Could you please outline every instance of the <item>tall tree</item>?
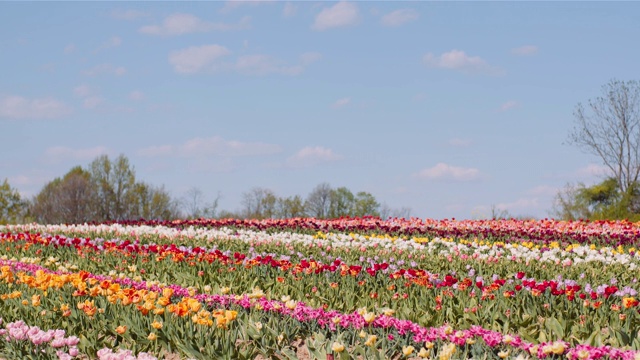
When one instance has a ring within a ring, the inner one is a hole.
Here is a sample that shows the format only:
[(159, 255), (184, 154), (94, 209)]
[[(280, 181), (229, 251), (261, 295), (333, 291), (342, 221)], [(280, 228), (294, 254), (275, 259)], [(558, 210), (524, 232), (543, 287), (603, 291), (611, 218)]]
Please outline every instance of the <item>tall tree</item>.
[(18, 223), (24, 221), (27, 215), (28, 205), (26, 201), (22, 199), (18, 190), (11, 187), (7, 179), (5, 179), (1, 185), (0, 183), (0, 224)]
[(59, 204), (59, 198), (58, 193), (62, 179), (56, 177), (55, 179), (47, 183), (39, 193), (33, 198), (31, 212), (38, 223), (51, 224), (64, 223), (64, 221), (61, 217), (61, 213), (57, 211)]
[(305, 211), (309, 216), (321, 219), (329, 216), (331, 201), (332, 188), (327, 182), (317, 185), (307, 197), (305, 201)]
[(199, 188), (195, 187), (191, 187), (187, 191), (183, 197), (182, 202), (185, 214), (188, 218), (194, 219), (199, 218), (203, 216), (203, 212), (204, 194)]
[(356, 204), (356, 197), (348, 188), (344, 187), (340, 187), (332, 190), (330, 197), (330, 202), (328, 218), (337, 218), (350, 215), (354, 213)]
[(640, 81), (626, 81), (612, 80), (602, 87), (602, 95), (588, 101), (588, 105), (578, 104), (574, 113), (575, 119), (574, 127), (569, 136), (569, 142), (587, 152), (598, 156), (613, 175), (621, 192), (626, 194), (638, 180), (640, 173)]
[(221, 194), (218, 193), (213, 201), (209, 203), (206, 202), (204, 194), (198, 187), (191, 187), (185, 194), (181, 200), (181, 204), (186, 216), (193, 219), (198, 218), (215, 218), (217, 214)]
[(155, 187), (143, 182), (137, 182), (134, 186), (133, 195), (134, 193), (134, 200), (131, 207), (130, 218), (139, 218), (161, 220), (168, 220), (180, 217), (179, 205), (163, 187)]
[(356, 194), (354, 209), (351, 215), (360, 217), (365, 216), (380, 216), (379, 207), (380, 209), (380, 204), (376, 200), (374, 196), (370, 193), (361, 191)]
[(135, 171), (130, 165), (129, 160), (122, 154), (112, 162), (107, 155), (101, 155), (88, 166), (92, 181), (96, 190), (96, 201), (93, 203), (96, 208), (96, 217), (98, 221), (109, 220), (116, 220), (125, 219), (130, 217), (131, 205), (134, 200), (133, 195), (133, 190), (135, 183)]
[(43, 223), (82, 223), (94, 220), (94, 211), (95, 193), (91, 178), (88, 172), (78, 166), (73, 168), (61, 178), (57, 178), (46, 184), (40, 192), (33, 199), (31, 212), (37, 221)]
[(411, 216), (411, 207), (392, 208), (386, 203), (382, 203), (379, 210), (381, 219), (396, 218), (402, 218), (409, 219)]
[(91, 183), (90, 174), (79, 166), (73, 168), (64, 176), (60, 185), (59, 193), (60, 207), (58, 210), (62, 212), (66, 223), (83, 223), (93, 219), (93, 208), (92, 203), (95, 198), (95, 191)]
[(277, 205), (277, 217), (282, 218), (289, 218), (306, 217), (304, 205), (302, 198), (298, 195), (285, 198), (278, 198)]
[(276, 208), (277, 198), (274, 192), (266, 188), (256, 187), (247, 192), (244, 193), (242, 203), (244, 208), (243, 213), (244, 217), (249, 218), (261, 219), (268, 218), (273, 218), (276, 214)]

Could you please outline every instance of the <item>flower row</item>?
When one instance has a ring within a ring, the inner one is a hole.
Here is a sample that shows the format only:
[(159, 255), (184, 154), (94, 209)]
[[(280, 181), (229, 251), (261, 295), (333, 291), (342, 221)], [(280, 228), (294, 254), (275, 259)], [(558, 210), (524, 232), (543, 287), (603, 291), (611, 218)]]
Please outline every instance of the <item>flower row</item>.
[[(45, 236), (26, 233), (18, 234), (0, 234), (1, 241), (23, 241), (50, 246), (72, 246), (78, 249), (88, 248), (100, 251), (116, 250), (138, 254), (157, 254), (156, 261), (169, 257), (174, 261), (185, 261), (218, 262), (224, 265), (247, 267), (264, 266), (278, 269), (296, 276), (307, 274), (338, 273), (342, 276), (358, 277), (367, 273), (371, 278), (380, 275), (395, 279), (406, 279), (406, 286), (414, 285), (440, 288), (449, 287), (455, 290), (477, 289), (485, 297), (509, 284), (509, 288), (501, 290), (505, 297), (513, 297), (524, 288), (536, 296), (544, 294), (547, 290), (554, 296), (566, 296), (569, 300), (580, 299), (599, 300), (613, 295), (626, 298), (625, 307), (638, 306), (632, 297), (638, 292), (630, 286), (618, 287), (614, 284), (602, 284), (594, 287), (589, 283), (583, 288), (574, 280), (560, 278), (555, 280), (537, 280), (533, 278), (525, 278), (525, 272), (519, 272), (506, 279), (495, 274), (489, 280), (477, 275), (474, 279), (467, 277), (461, 278), (449, 273), (442, 277), (438, 274), (416, 268), (398, 268), (385, 262), (379, 263), (370, 262), (367, 266), (348, 264), (338, 258), (327, 264), (311, 259), (303, 259), (296, 263), (270, 255), (248, 258), (246, 254), (223, 252), (218, 249), (210, 250), (203, 248), (180, 248), (173, 245), (149, 245), (133, 243), (126, 241), (104, 241), (98, 242), (87, 239), (70, 239), (63, 236)], [(473, 278), (475, 271), (471, 269), (468, 274)]]
[[(607, 346), (571, 345), (563, 341), (545, 341), (535, 344), (524, 341), (518, 336), (505, 334), (475, 326), (465, 330), (456, 330), (448, 325), (431, 328), (423, 327), (411, 321), (399, 319), (381, 312), (371, 312), (366, 309), (360, 309), (352, 313), (344, 313), (309, 307), (305, 303), (289, 299), (281, 299), (286, 301), (270, 300), (257, 288), (251, 294), (237, 295), (218, 295), (194, 294), (192, 290), (175, 285), (162, 288), (142, 282), (137, 282), (127, 278), (111, 279), (110, 277), (83, 272), (70, 274), (57, 274), (35, 265), (9, 261), (4, 261), (2, 269), (2, 280), (7, 281), (20, 279), (21, 283), (40, 289), (58, 289), (62, 287), (61, 282), (73, 284), (75, 296), (107, 297), (116, 296), (115, 302), (123, 303), (128, 302), (144, 314), (145, 305), (150, 299), (154, 299), (153, 311), (165, 302), (165, 309), (174, 316), (185, 317), (190, 314), (194, 323), (202, 324), (197, 321), (203, 305), (225, 308), (234, 305), (250, 311), (259, 311), (278, 317), (293, 319), (300, 324), (313, 323), (323, 329), (328, 329), (332, 332), (348, 330), (356, 331), (380, 329), (392, 329), (398, 336), (409, 337), (415, 346), (429, 348), (435, 342), (445, 341), (459, 347), (463, 347), (480, 340), (490, 348), (511, 349), (516, 352), (525, 352), (539, 358), (544, 358), (551, 355), (564, 355), (570, 358), (610, 358), (633, 359), (639, 354), (633, 351), (617, 349)], [(92, 301), (86, 300), (78, 307), (86, 316), (94, 316), (96, 312)], [(32, 275), (22, 274), (29, 271)], [(235, 313), (228, 316), (235, 318)]]
[(596, 241), (616, 246), (621, 244), (634, 246), (640, 236), (640, 228), (638, 224), (625, 221), (562, 221), (546, 219), (540, 220), (463, 220), (447, 219), (441, 220), (412, 218), (408, 219), (395, 218), (384, 220), (372, 217), (346, 218), (324, 220), (312, 218), (274, 219), (255, 220), (251, 219), (207, 219), (164, 221), (121, 221), (122, 224), (160, 226), (184, 228), (190, 226), (217, 228), (230, 227), (264, 230), (270, 229), (287, 230), (337, 231), (342, 232), (379, 232), (387, 234), (398, 234), (411, 236), (424, 235), (431, 237), (455, 237), (472, 238), (476, 237), (509, 238), (517, 238), (543, 242), (558, 241), (589, 243)]

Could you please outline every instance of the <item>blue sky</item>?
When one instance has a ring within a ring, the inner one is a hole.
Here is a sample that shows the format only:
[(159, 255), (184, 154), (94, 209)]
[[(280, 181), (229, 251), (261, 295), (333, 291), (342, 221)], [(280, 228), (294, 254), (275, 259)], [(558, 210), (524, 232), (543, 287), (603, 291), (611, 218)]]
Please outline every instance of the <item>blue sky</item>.
[(319, 182), (369, 192), (392, 208), (410, 207), (414, 216), (436, 218), (475, 218), (487, 216), (492, 205), (516, 215), (548, 216), (554, 194), (568, 182), (596, 183), (605, 173), (598, 159), (565, 144), (576, 104), (600, 95), (600, 87), (612, 79), (637, 80), (639, 76), (640, 2), (247, 2), (0, 2), (0, 176), (27, 196), (35, 195), (44, 184), (76, 165), (86, 165), (100, 154), (128, 156), (139, 179), (165, 187), (178, 198), (191, 187), (199, 187), (210, 201), (219, 191), (221, 209), (239, 210), (242, 193), (256, 186), (271, 188), (278, 196), (307, 195)]

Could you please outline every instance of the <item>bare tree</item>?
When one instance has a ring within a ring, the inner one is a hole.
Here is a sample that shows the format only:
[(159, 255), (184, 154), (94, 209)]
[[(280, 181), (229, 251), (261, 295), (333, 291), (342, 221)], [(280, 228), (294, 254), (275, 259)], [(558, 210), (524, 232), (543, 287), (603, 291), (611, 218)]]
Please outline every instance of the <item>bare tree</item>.
[(204, 194), (199, 188), (195, 187), (191, 187), (185, 194), (182, 200), (183, 206), (185, 210), (186, 216), (193, 219), (202, 217), (202, 208), (204, 200)]
[(209, 218), (216, 218), (218, 215), (218, 209), (220, 200), (222, 196), (220, 192), (218, 192), (214, 200), (204, 207), (203, 212), (202, 212), (204, 217)]
[(242, 212), (245, 218), (250, 218), (260, 219), (267, 218), (273, 218), (276, 214), (276, 208), (277, 198), (274, 192), (266, 188), (256, 187), (247, 192), (243, 193), (243, 198), (242, 203), (244, 207)]
[(392, 208), (386, 203), (380, 204), (380, 218), (385, 220), (391, 218), (399, 218), (410, 219), (412, 210), (410, 207)]
[(39, 194), (34, 197), (31, 210), (36, 220), (43, 223), (83, 223), (94, 219), (93, 204), (95, 200), (95, 190), (91, 181), (90, 174), (79, 166), (73, 168), (62, 178), (57, 178), (46, 184)]
[(491, 213), (490, 215), (490, 219), (499, 220), (509, 219), (513, 217), (509, 212), (507, 209), (498, 206), (494, 204), (492, 204), (490, 209)]
[(308, 215), (317, 218), (325, 218), (329, 216), (331, 205), (331, 197), (333, 192), (331, 186), (326, 182), (320, 184), (316, 186), (308, 196), (305, 202), (305, 210)]
[(619, 189), (624, 193), (631, 189), (638, 180), (640, 172), (640, 82), (612, 80), (601, 88), (604, 95), (588, 101), (588, 106), (578, 104), (574, 113), (575, 119), (575, 126), (569, 136), (569, 143), (577, 146), (587, 152), (598, 156), (612, 173), (617, 181)]
[(93, 217), (92, 204), (95, 192), (92, 186), (89, 173), (84, 170), (80, 167), (75, 167), (68, 172), (62, 180), (59, 190), (60, 208), (57, 209), (62, 213), (65, 222), (78, 224), (90, 221)]

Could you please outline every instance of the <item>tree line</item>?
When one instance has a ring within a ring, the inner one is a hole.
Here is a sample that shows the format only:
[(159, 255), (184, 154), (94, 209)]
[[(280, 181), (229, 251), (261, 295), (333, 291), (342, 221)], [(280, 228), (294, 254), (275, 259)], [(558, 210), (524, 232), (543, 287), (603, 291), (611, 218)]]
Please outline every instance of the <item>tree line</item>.
[[(49, 182), (31, 199), (20, 199), (17, 190), (5, 190), (13, 195), (14, 202), (22, 210), (13, 212), (20, 215), (0, 218), (0, 222), (33, 221), (41, 223), (80, 223), (143, 218), (148, 219), (169, 219), (179, 215), (179, 204), (163, 186), (158, 187), (136, 179), (135, 172), (127, 157), (121, 155), (112, 161), (107, 155), (100, 155), (85, 168), (78, 166), (74, 167), (63, 176)], [(4, 180), (5, 188), (10, 189), (7, 180)], [(5, 197), (0, 193), (0, 198)]]
[(134, 169), (126, 156), (121, 155), (112, 160), (105, 154), (94, 159), (87, 167), (76, 166), (64, 175), (49, 182), (32, 199), (24, 199), (16, 189), (10, 186), (6, 178), (0, 186), (0, 224), (29, 222), (48, 223), (73, 223), (100, 222), (110, 220), (152, 219), (165, 220), (185, 218), (285, 218), (300, 217), (337, 218), (343, 216), (352, 216), (410, 217), (410, 208), (392, 209), (385, 204), (380, 204), (372, 194), (362, 191), (354, 193), (346, 187), (333, 188), (327, 183), (318, 184), (305, 198), (299, 195), (280, 197), (268, 188), (256, 187), (242, 194), (241, 208), (235, 211), (219, 210), (220, 193), (210, 202), (206, 202), (204, 193), (198, 188), (192, 187), (180, 198), (175, 197), (162, 186), (155, 186), (137, 179)]

